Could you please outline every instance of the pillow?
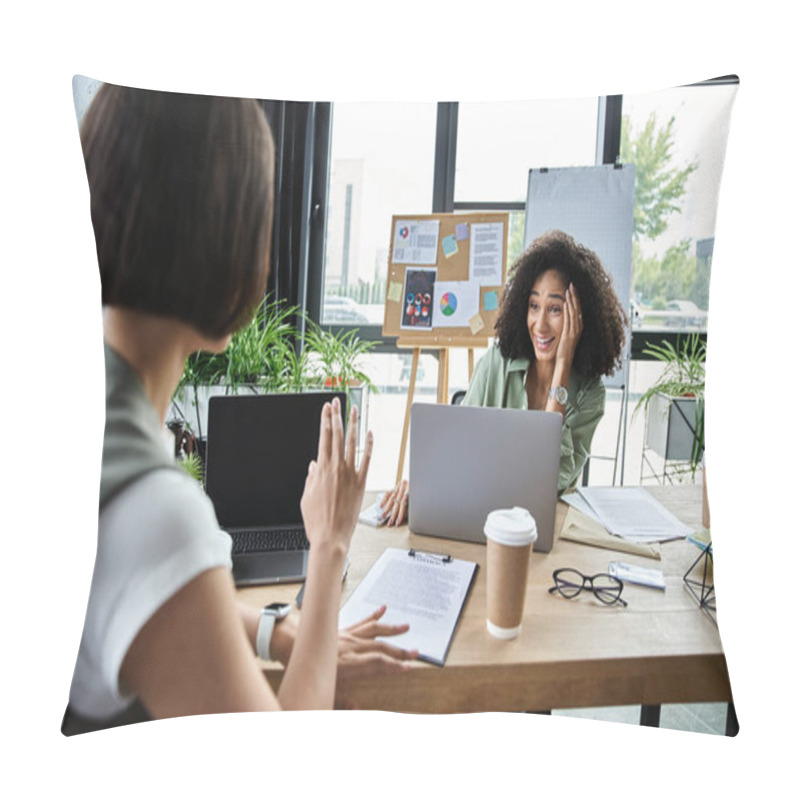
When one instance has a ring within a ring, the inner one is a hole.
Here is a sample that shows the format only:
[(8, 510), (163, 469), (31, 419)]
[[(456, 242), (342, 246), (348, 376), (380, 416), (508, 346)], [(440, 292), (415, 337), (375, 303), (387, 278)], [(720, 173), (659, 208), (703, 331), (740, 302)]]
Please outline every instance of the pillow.
[[(619, 447), (628, 447), (626, 484), (681, 477), (685, 486), (656, 488), (652, 494), (692, 527), (693, 541), (667, 541), (652, 549), (659, 557), (635, 562), (666, 574), (666, 591), (627, 582), (624, 588), (627, 609), (592, 608), (595, 599), (586, 593), (571, 603), (542, 591), (531, 595), (530, 642), (522, 634), (518, 650), (533, 660), (543, 651), (561, 668), (519, 667), (483, 633), (480, 588), (472, 594), (461, 623), (462, 648), (457, 638), (444, 672), (431, 674), (454, 683), (434, 711), (551, 710), (559, 714), (638, 722), (640, 702), (649, 707), (668, 701), (661, 715), (661, 727), (724, 733), (727, 707), (714, 704), (699, 721), (695, 709), (681, 706), (680, 701), (720, 703), (728, 689), (727, 667), (717, 628), (710, 548), (701, 531), (706, 461), (714, 475), (713, 453), (703, 460), (692, 430), (701, 436), (705, 417), (682, 399), (665, 416), (670, 426), (656, 433), (663, 416), (647, 407), (644, 414), (628, 416), (629, 403), (657, 382), (660, 364), (636, 360), (645, 349), (669, 361), (674, 334), (704, 334), (709, 306), (709, 287), (717, 203), (729, 119), (738, 79), (622, 98), (621, 109), (605, 107), (606, 116), (618, 115), (620, 144), (616, 149), (613, 125), (606, 127), (608, 149), (619, 163), (598, 167), (593, 164), (594, 147), (577, 163), (565, 166), (515, 138), (514, 116), (534, 112), (545, 120), (558, 101), (461, 104), (453, 202), (506, 204), (517, 215), (522, 202), (528, 211), (509, 228), (517, 253), (544, 230), (557, 226), (622, 268), (611, 270), (618, 297), (631, 312), (632, 332), (623, 369), (607, 383), (607, 410), (595, 436), (589, 473), (594, 484), (613, 482), (601, 461), (610, 451), (614, 469), (627, 465)], [(534, 559), (538, 578), (577, 561), (588, 574), (606, 571), (609, 561), (631, 561), (629, 555), (576, 542), (583, 519), (570, 508), (573, 536), (544, 560)], [(498, 118), (509, 121), (491, 129), (500, 151), (510, 154), (508, 171), (524, 191), (503, 196), (502, 168), (475, 148)], [(688, 337), (675, 344), (677, 364), (688, 361), (699, 375), (692, 390), (700, 398), (704, 387), (702, 337)], [(478, 683), (458, 686), (463, 663), (488, 658), (504, 665), (490, 683), (481, 694)], [(517, 684), (535, 681), (541, 669), (545, 683), (552, 681), (554, 703), (531, 707), (516, 701)], [(417, 683), (409, 680), (410, 693), (367, 693), (377, 709), (426, 711), (412, 695)], [(77, 118), (80, 123), (100, 84), (77, 75), (73, 87)], [(372, 424), (376, 431), (397, 429), (403, 420), (385, 406), (375, 405)], [(609, 243), (594, 238), (593, 218), (614, 205), (614, 218), (601, 227)], [(274, 233), (278, 253), (299, 219), (283, 220)], [(278, 167), (289, 171), (293, 142), (279, 142)], [(349, 591), (369, 565), (355, 559), (345, 589)], [(546, 135), (562, 141), (571, 132), (563, 121)], [(596, 632), (569, 636), (569, 628), (596, 625)], [(680, 428), (685, 440), (674, 445), (666, 438)], [(365, 124), (381, 129), (377, 113), (370, 122), (367, 108)], [(383, 472), (380, 483), (388, 486), (394, 474)], [(570, 710), (591, 705), (602, 707), (602, 711)], [(639, 624), (652, 613), (658, 624)], [(423, 215), (429, 209), (397, 209)], [(643, 713), (651, 722), (656, 716), (646, 709)], [(678, 477), (675, 466), (689, 467)], [(639, 450), (640, 465), (630, 459)], [(621, 241), (622, 257), (613, 250)]]

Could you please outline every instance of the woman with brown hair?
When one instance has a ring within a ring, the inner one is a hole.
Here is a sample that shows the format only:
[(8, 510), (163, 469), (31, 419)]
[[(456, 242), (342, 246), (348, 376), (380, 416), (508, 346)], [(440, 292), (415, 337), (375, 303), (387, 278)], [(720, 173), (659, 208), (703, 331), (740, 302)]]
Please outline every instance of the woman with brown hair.
[[(248, 323), (264, 294), (268, 275), (273, 203), (273, 141), (265, 116), (257, 101), (148, 91), (109, 85), (101, 86), (84, 118), (81, 131), (101, 279), (106, 376), (106, 422), (102, 457), (98, 548), (84, 628), (62, 731), (67, 735), (148, 718), (252, 710), (333, 708), (337, 681), (364, 670), (401, 670), (417, 655), (375, 640), (408, 629), (380, 624), (381, 609), (349, 631), (337, 632), (342, 569), (362, 500), (372, 447), (369, 433), (360, 467), (355, 464), (356, 409), (345, 434), (337, 401), (325, 405), (321, 415), (318, 455), (309, 467), (301, 508), (310, 547), (302, 616), (278, 622), (238, 602), (230, 569), (231, 538), (218, 527), (211, 501), (196, 482), (177, 466), (165, 440), (165, 416), (188, 355), (199, 350), (222, 352), (235, 330)], [(265, 680), (255, 655), (284, 661), (286, 667), (277, 696)]]

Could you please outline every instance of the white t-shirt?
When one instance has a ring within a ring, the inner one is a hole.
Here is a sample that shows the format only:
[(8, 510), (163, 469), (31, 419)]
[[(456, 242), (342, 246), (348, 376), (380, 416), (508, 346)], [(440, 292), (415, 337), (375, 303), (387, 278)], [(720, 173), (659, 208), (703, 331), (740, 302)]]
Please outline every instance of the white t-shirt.
[(97, 554), (83, 632), (69, 698), (70, 708), (86, 717), (105, 719), (125, 710), (136, 698), (119, 682), (119, 671), (123, 660), (136, 635), (156, 610), (181, 588), (204, 571), (219, 566), (231, 567), (231, 539), (218, 525), (212, 503), (195, 480), (176, 469), (158, 469), (147, 473), (110, 500), (100, 513)]

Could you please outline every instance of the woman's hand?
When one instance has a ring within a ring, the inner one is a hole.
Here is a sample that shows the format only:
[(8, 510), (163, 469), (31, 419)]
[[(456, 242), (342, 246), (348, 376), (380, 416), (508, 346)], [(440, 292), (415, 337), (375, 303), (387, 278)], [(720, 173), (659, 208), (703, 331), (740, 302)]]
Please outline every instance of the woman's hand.
[(583, 330), (582, 313), (579, 299), (574, 285), (570, 284), (566, 292), (566, 301), (564, 305), (564, 323), (555, 358), (571, 368), (575, 352)]
[(407, 518), (408, 508), (408, 480), (401, 480), (399, 484), (392, 490), (386, 494), (381, 504), (381, 508), (387, 515), (387, 526), (397, 526), (403, 524)]
[(387, 675), (408, 672), (411, 668), (410, 662), (418, 658), (418, 650), (408, 650), (377, 640), (377, 637), (395, 636), (406, 632), (409, 628), (409, 624), (391, 625), (379, 622), (386, 610), (385, 604), (365, 619), (339, 632), (336, 696), (335, 707), (352, 709), (356, 707), (347, 697), (347, 692), (359, 678), (378, 674)]
[(363, 499), (367, 474), (372, 450), (372, 434), (368, 432), (366, 444), (360, 467), (356, 468), (355, 459), (358, 412), (355, 404), (352, 409), (345, 443), (339, 399), (334, 397), (333, 402), (324, 404), (321, 415), (319, 443), (317, 459), (311, 462), (301, 502), (301, 511), (308, 539), (312, 547), (316, 545), (332, 544), (346, 553)]

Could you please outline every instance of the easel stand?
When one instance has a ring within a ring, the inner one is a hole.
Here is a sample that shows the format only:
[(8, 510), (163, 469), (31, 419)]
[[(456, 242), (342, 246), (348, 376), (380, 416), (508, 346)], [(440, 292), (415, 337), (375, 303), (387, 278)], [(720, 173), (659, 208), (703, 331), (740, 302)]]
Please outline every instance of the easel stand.
[(420, 352), (424, 349), (438, 351), (439, 364), (437, 403), (448, 403), (449, 352), (454, 346), (469, 350), (470, 376), (473, 363), (472, 348), (485, 347), (494, 329), (506, 280), (508, 248), (509, 213), (459, 213), (407, 214), (392, 216), (382, 336), (397, 337), (397, 347), (412, 349), (412, 362), (405, 416), (397, 472), (397, 482), (402, 480)]
[(485, 347), (487, 343), (472, 340), (456, 341), (449, 339), (446, 345), (440, 347), (435, 344), (421, 346), (412, 342), (398, 340), (397, 344), (398, 348), (412, 348), (412, 361), (409, 382), (408, 394), (397, 470), (396, 484), (401, 481), (405, 464), (406, 450), (410, 427), (410, 421), (411, 407), (413, 402), (419, 357), (422, 349), (438, 350), (439, 364), (437, 387), (437, 403), (444, 404), (448, 403), (449, 371), (449, 356), (451, 348), (456, 347), (467, 348), (468, 364), (468, 378), (471, 379), (474, 366), (474, 349), (475, 345)]

